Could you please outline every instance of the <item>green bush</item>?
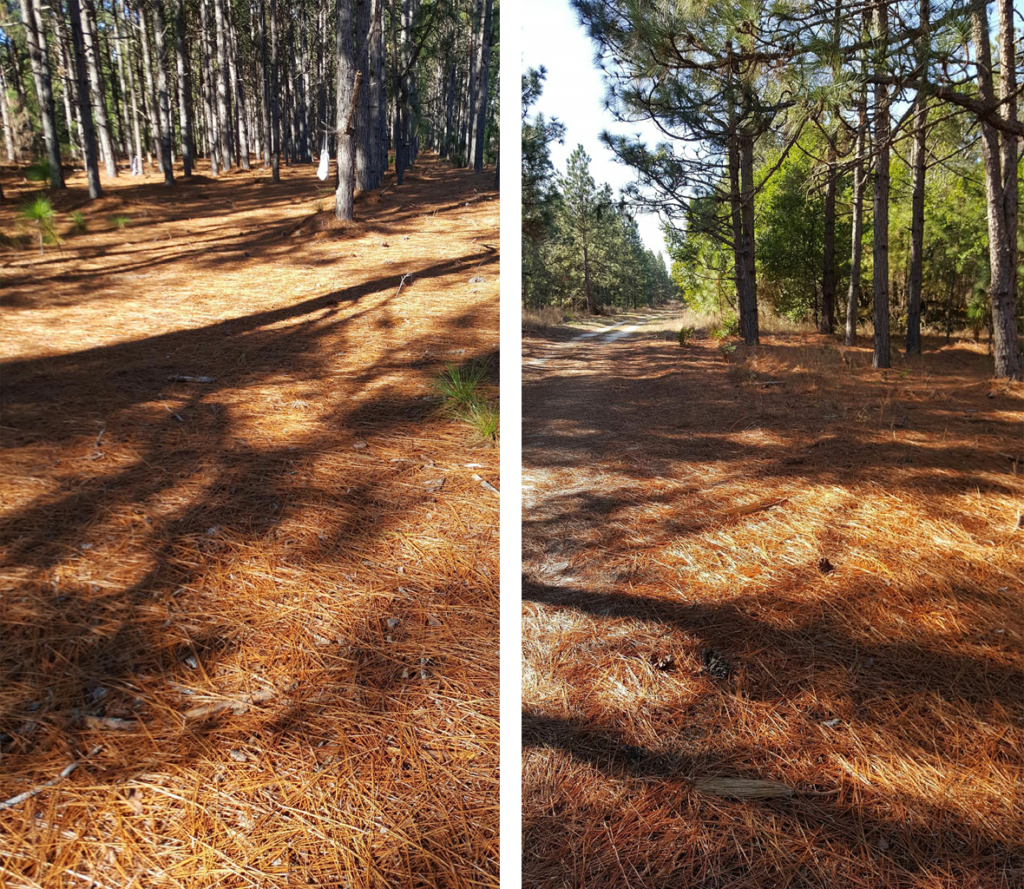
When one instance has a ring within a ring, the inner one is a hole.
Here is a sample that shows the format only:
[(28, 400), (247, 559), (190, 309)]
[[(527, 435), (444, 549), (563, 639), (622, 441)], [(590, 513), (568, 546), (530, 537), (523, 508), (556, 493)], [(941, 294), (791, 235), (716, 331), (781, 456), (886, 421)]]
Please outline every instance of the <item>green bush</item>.
[(682, 326), (677, 335), (678, 342), (680, 346), (686, 346), (691, 338), (693, 337), (695, 332), (692, 327)]

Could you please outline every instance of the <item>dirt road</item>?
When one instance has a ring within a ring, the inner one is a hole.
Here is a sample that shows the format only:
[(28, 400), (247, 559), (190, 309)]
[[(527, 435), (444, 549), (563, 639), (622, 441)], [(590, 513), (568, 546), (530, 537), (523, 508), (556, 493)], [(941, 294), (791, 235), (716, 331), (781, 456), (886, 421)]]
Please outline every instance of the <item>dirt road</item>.
[[(633, 330), (633, 321), (586, 338), (566, 330), (527, 339), (524, 348), (524, 884), (531, 887), (1010, 886), (1024, 878), (1024, 802), (1012, 789), (1022, 766), (1024, 709), (1019, 692), (1024, 671), (1024, 535), (1014, 529), (1024, 490), (1014, 458), (1022, 452), (1021, 389), (990, 384), (987, 356), (970, 344), (930, 344), (926, 358), (879, 376), (866, 348), (846, 349), (815, 334), (770, 335), (754, 354), (729, 353), (705, 337), (682, 349), (670, 334), (678, 325), (652, 320)], [(793, 792), (775, 800), (737, 800), (716, 796), (714, 778), (780, 781)]]

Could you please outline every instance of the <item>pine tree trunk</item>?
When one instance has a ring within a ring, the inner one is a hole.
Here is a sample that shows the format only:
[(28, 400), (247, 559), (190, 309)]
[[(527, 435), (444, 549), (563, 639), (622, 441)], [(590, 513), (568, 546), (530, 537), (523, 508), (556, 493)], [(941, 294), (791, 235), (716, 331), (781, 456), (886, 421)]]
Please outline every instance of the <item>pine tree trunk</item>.
[(371, 133), (371, 167), (374, 173), (370, 180), (370, 188), (378, 188), (388, 167), (387, 146), (387, 117), (386, 110), (385, 67), (384, 0), (371, 0), (371, 17), (369, 51), (369, 74), (370, 80), (368, 86), (370, 115), (369, 122)]
[(836, 166), (836, 150), (834, 144), (830, 142), (828, 153), (828, 164), (824, 212), (822, 295), (822, 309), (819, 327), (819, 333), (830, 335), (835, 331), (835, 297), (836, 293), (835, 252), (836, 202), (837, 179)]
[(215, 177), (227, 166), (223, 160), (220, 147), (219, 130), (216, 112), (216, 91), (215, 54), (210, 9), (211, 0), (200, 0), (201, 41), (203, 58), (202, 63), (207, 146), (211, 167), (211, 175)]
[(165, 185), (174, 185), (172, 153), (173, 126), (171, 118), (168, 82), (166, 40), (163, 10), (163, 0), (151, 0), (155, 49), (155, 61), (157, 85), (157, 107), (160, 123), (160, 153)]
[(72, 52), (66, 26), (64, 7), (57, 1), (52, 8), (51, 16), (58, 53), (59, 68), (63, 71), (62, 84), (62, 101), (66, 126), (73, 156), (81, 160), (84, 156), (80, 147), (75, 124), (77, 118), (73, 107), (74, 101), (74, 65)]
[(847, 307), (845, 344), (849, 346), (856, 346), (857, 336), (856, 332), (861, 291), (861, 275), (863, 244), (863, 212), (866, 178), (864, 162), (867, 132), (866, 88), (861, 94), (858, 101), (858, 124), (853, 173), (851, 262)]
[(473, 129), (474, 133), (472, 161), (475, 172), (483, 172), (484, 143), (486, 132), (486, 120), (491, 42), (492, 0), (483, 0), (484, 13), (478, 47), (478, 57), (474, 111), (475, 121)]
[[(889, 208), (890, 118), (888, 88), (879, 82), (875, 87), (874, 125), (875, 139), (873, 250), (873, 291), (874, 321), (873, 366), (878, 369), (891, 367), (889, 319), (889, 246), (888, 242)], [(875, 74), (883, 77), (887, 74), (886, 55), (888, 36), (888, 0), (880, 0), (875, 9)]]
[(225, 21), (224, 0), (211, 0), (213, 6), (216, 29), (216, 58), (217, 62), (216, 83), (218, 122), (218, 137), (222, 169), (227, 171), (231, 167), (233, 152), (232, 125), (229, 77), (227, 61), (227, 37)]
[(151, 141), (151, 150), (156, 157), (162, 173), (162, 160), (159, 148), (161, 144), (160, 119), (153, 76), (153, 65), (151, 55), (147, 17), (140, 12), (139, 19), (139, 27), (141, 36), (142, 56), (142, 62), (145, 84), (145, 102)]
[(63, 177), (57, 131), (45, 26), (39, 6), (41, 0), (20, 0), (29, 59), (38, 100), (48, 163), (50, 167), (50, 184), (53, 189), (63, 189), (65, 185)]
[(190, 177), (195, 160), (191, 97), (192, 93), (191, 70), (188, 58), (185, 25), (184, 0), (175, 0), (175, 49), (177, 74), (179, 86), (179, 115), (184, 178)]
[(372, 160), (372, 142), (373, 136), (370, 123), (370, 91), (369, 52), (371, 0), (355, 0), (356, 14), (355, 32), (357, 65), (360, 76), (360, 87), (356, 101), (355, 133), (355, 151), (356, 187), (361, 191), (367, 191), (375, 187)]
[(337, 182), (335, 216), (340, 220), (353, 220), (355, 153), (353, 130), (359, 91), (359, 74), (353, 44), (352, 4), (346, 0), (340, 0), (337, 4), (336, 35), (336, 107), (337, 121), (336, 136)]
[(7, 91), (8, 89), (2, 65), (0, 65), (0, 116), (4, 133), (4, 141), (5, 155), (7, 162), (14, 163), (18, 161), (13, 140), (13, 129), (11, 123), (11, 113)]
[(757, 304), (755, 258), (754, 225), (754, 198), (755, 194), (753, 169), (754, 161), (754, 137), (748, 134), (741, 134), (738, 147), (739, 151), (741, 197), (741, 235), (740, 260), (745, 268), (740, 297), (740, 329), (747, 346), (759, 344), (759, 324)]
[(229, 5), (226, 11), (229, 77), (231, 92), (235, 100), (235, 110), (238, 126), (237, 153), (242, 169), (246, 171), (251, 169), (250, 160), (249, 131), (248, 127), (246, 106), (242, 79), (238, 76), (237, 55), (237, 33), (231, 8)]
[(260, 49), (263, 138), (264, 162), (268, 168), (271, 164), (272, 141), (271, 128), (271, 118), (269, 100), (269, 70), (267, 41), (266, 0), (259, 0), (259, 41)]
[[(921, 321), (923, 274), (924, 203), (925, 199), (926, 169), (925, 161), (928, 111), (926, 98), (920, 91), (915, 98), (914, 115), (914, 135), (912, 169), (911, 239), (907, 295), (907, 326), (906, 355), (921, 354)], [(919, 10), (921, 30), (916, 57), (920, 78), (928, 80), (927, 64), (930, 46), (930, 0), (920, 0)]]
[[(998, 131), (984, 119), (980, 124), (988, 210), (989, 250), (991, 274), (990, 295), (992, 316), (991, 331), (996, 376), (1013, 379), (1022, 377), (1016, 315), (1016, 248), (1017, 226), (1016, 138)], [(995, 105), (995, 92), (986, 1), (972, 0), (972, 31), (975, 48), (979, 98), (986, 105)], [(1013, 96), (1015, 85), (1012, 8), (1009, 0), (1000, 0), (999, 9), (1001, 68), (1001, 97)], [(1011, 100), (1003, 106), (1003, 115), (1016, 120), (1016, 102)]]
[(271, 52), (270, 91), (271, 135), (271, 158), (272, 180), (275, 184), (280, 181), (280, 124), (279, 101), (279, 45), (276, 0), (269, 0), (270, 6), (270, 48)]
[(98, 149), (89, 96), (89, 85), (85, 54), (85, 45), (79, 0), (68, 0), (71, 35), (75, 60), (79, 117), (81, 125), (83, 149), (90, 199), (97, 199), (103, 195), (98, 170)]
[(104, 86), (99, 67), (99, 51), (95, 15), (91, 5), (91, 0), (82, 0), (81, 9), (82, 22), (89, 82), (92, 93), (94, 119), (107, 176), (113, 178), (118, 175), (115, 152), (106, 107)]

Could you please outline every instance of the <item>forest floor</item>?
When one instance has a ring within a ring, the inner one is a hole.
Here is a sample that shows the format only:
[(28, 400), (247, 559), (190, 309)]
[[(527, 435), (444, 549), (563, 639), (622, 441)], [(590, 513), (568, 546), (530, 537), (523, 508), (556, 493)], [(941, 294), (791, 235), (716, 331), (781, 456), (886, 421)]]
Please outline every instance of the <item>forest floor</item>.
[[(497, 402), (499, 217), (493, 172), (475, 175), (422, 155), (401, 186), (357, 197), (355, 224), (333, 225), (333, 196), (310, 167), (286, 169), (276, 187), (263, 170), (164, 186), (123, 176), (90, 205), (81, 176), (56, 201), (62, 244), (39, 249), (5, 247), (0, 256), (3, 422), (0, 531), (0, 802), (53, 781), (42, 793), (8, 805), (0, 818), (0, 885), (15, 887), (286, 886), (359, 887), (495, 887), (498, 870), (498, 449), (465, 422), (444, 414), (432, 384), (447, 366), (487, 362), (486, 392)], [(0, 228), (9, 239), (16, 233), (14, 191), (6, 181)], [(85, 214), (86, 233), (70, 231), (73, 210)]]
[(682, 348), (675, 339), (679, 315), (634, 313), (610, 336), (561, 327), (524, 341), (524, 826), (525, 887), (865, 887), (1010, 889), (1024, 884), (1024, 556), (1024, 388), (993, 382), (984, 345), (927, 340), (925, 355), (881, 373), (870, 367), (870, 342), (851, 349), (809, 332), (766, 335), (762, 347), (727, 354), (702, 334)]

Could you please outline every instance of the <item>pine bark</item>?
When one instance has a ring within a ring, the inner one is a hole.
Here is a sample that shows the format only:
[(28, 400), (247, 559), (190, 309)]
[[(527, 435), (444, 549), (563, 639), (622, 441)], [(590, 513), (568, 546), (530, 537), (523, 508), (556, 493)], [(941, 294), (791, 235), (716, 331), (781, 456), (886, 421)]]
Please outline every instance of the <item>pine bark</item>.
[(186, 37), (184, 0), (175, 0), (175, 50), (177, 74), (179, 86), (179, 117), (183, 172), (185, 178), (190, 177), (195, 163), (195, 153), (192, 105), (192, 87), (191, 68)]
[(95, 129), (93, 123), (91, 103), (89, 99), (89, 85), (85, 54), (85, 45), (79, 0), (68, 0), (68, 6), (71, 36), (75, 61), (79, 115), (82, 135), (83, 149), (90, 199), (97, 199), (102, 196), (98, 165), (98, 149)]
[(174, 185), (172, 151), (173, 127), (170, 109), (169, 85), (167, 67), (167, 52), (163, 4), (163, 0), (151, 0), (155, 49), (155, 63), (157, 86), (157, 111), (160, 123), (160, 155), (165, 185)]
[[(1021, 379), (1021, 364), (1017, 328), (1016, 300), (1017, 228), (1017, 202), (1018, 198), (1016, 137), (998, 131), (983, 119), (980, 123), (988, 212), (989, 252), (991, 275), (990, 294), (992, 317), (992, 342), (996, 377)], [(1017, 107), (1014, 97), (1016, 86), (1013, 39), (1014, 31), (1012, 0), (999, 0), (1000, 98), (1004, 101), (1003, 116), (1016, 121)], [(972, 34), (975, 47), (979, 98), (986, 105), (995, 106), (996, 98), (986, 0), (972, 0)]]
[(837, 179), (835, 146), (830, 142), (828, 153), (828, 164), (824, 213), (822, 288), (822, 308), (819, 326), (819, 333), (830, 335), (835, 331), (835, 304), (836, 288), (835, 255), (836, 203)]
[[(40, 6), (40, 0), (20, 0), (30, 65), (39, 104), (45, 147), (50, 170), (50, 184), (53, 189), (65, 188), (57, 133), (54, 102), (45, 27)], [(4, 103), (6, 118), (6, 97)]]
[(276, 0), (269, 0), (270, 6), (270, 49), (271, 53), (270, 68), (270, 101), (271, 123), (271, 158), (272, 180), (276, 184), (280, 179), (281, 128), (280, 123), (279, 92), (279, 42)]
[(359, 81), (358, 68), (353, 45), (353, 30), (352, 3), (348, 0), (338, 0), (336, 23), (336, 109), (337, 117), (336, 140), (337, 182), (335, 215), (338, 220), (353, 220), (355, 157), (353, 130), (357, 102)]
[(491, 49), (492, 0), (483, 0), (484, 10), (481, 32), (478, 43), (478, 55), (474, 115), (472, 161), (475, 172), (481, 172), (483, 168), (484, 146), (486, 131), (486, 119)]
[(157, 163), (163, 173), (162, 158), (159, 148), (161, 141), (159, 105), (157, 100), (154, 82), (153, 65), (147, 17), (140, 12), (139, 19), (139, 28), (141, 37), (142, 57), (142, 64), (145, 86), (145, 95), (146, 115), (148, 119), (152, 153), (157, 159)]
[(865, 88), (861, 93), (858, 100), (858, 122), (853, 175), (852, 212), (851, 261), (847, 306), (845, 340), (846, 346), (855, 346), (857, 341), (857, 326), (861, 289), (861, 278), (863, 243), (863, 216), (866, 175), (864, 160), (867, 140), (867, 101)]
[(92, 92), (93, 114), (106, 174), (113, 179), (118, 174), (115, 149), (113, 143), (106, 107), (104, 86), (99, 66), (99, 50), (95, 16), (90, 0), (82, 0), (81, 13), (89, 84)]
[(228, 53), (224, 6), (224, 0), (212, 0), (216, 27), (216, 56), (217, 62), (216, 83), (219, 141), (222, 170), (230, 169), (233, 152), (232, 126), (229, 75), (227, 61)]
[(238, 37), (230, 4), (226, 10), (227, 38), (229, 77), (231, 92), (235, 102), (235, 111), (238, 129), (236, 146), (238, 159), (243, 170), (250, 171), (250, 158), (249, 131), (247, 117), (247, 109), (244, 92), (244, 81), (238, 74), (237, 53)]
[(216, 106), (215, 65), (210, 11), (209, 7), (212, 0), (200, 0), (201, 39), (202, 51), (203, 93), (206, 122), (206, 138), (212, 176), (217, 177), (222, 167), (222, 158), (218, 133)]
[[(884, 83), (876, 83), (874, 93), (874, 130), (875, 164), (874, 168), (873, 281), (874, 329), (873, 362), (874, 368), (887, 368), (891, 367), (889, 319), (889, 256), (888, 229), (890, 177), (889, 173), (890, 153), (890, 118), (888, 88)], [(886, 77), (886, 54), (888, 35), (888, 0), (880, 0), (875, 9), (875, 34), (876, 40), (874, 65), (876, 77)]]
[[(919, 91), (915, 98), (914, 117), (914, 143), (912, 163), (911, 241), (909, 262), (906, 353), (910, 355), (921, 353), (921, 324), (923, 273), (924, 227), (924, 213), (926, 174), (926, 143), (928, 114), (927, 97)], [(918, 42), (917, 55), (918, 77), (927, 82), (930, 33), (930, 0), (920, 0), (919, 8), (921, 35)]]

